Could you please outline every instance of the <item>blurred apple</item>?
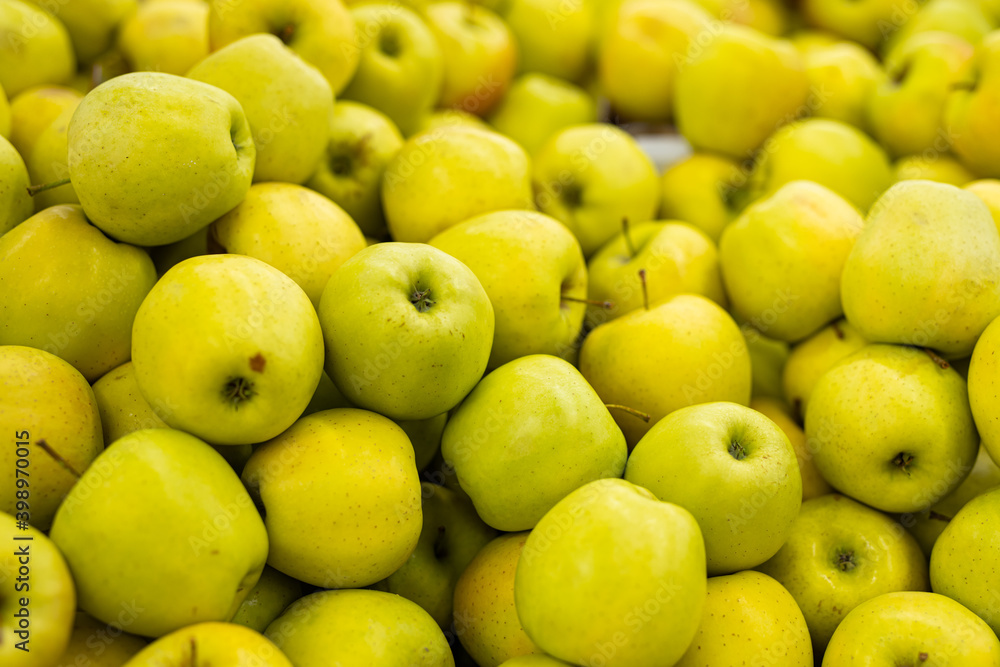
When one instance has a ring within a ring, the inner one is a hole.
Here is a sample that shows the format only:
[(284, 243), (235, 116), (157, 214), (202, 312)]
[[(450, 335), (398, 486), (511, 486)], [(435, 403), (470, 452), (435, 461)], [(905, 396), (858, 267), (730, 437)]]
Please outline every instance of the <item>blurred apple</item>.
[(596, 122), (597, 118), (596, 103), (586, 91), (565, 81), (541, 73), (526, 73), (515, 79), (507, 93), (489, 118), (490, 124), (498, 131), (516, 141), (531, 155), (536, 154), (549, 138), (561, 130), (570, 126)]
[(139, 3), (138, 9), (124, 20), (117, 32), (117, 47), (133, 71), (155, 71), (184, 76), (193, 66), (209, 55), (208, 24), (209, 7), (207, 3), (188, 0), (158, 0)]
[(857, 2), (853, 0), (803, 0), (800, 9), (805, 22), (809, 25), (857, 42), (871, 50), (875, 50), (887, 36), (899, 28), (920, 7), (911, 0), (869, 0), (865, 2)]
[(977, 195), (986, 204), (990, 211), (995, 223), (1000, 231), (1000, 180), (994, 179), (983, 179), (968, 183), (964, 187), (964, 189)]
[(842, 359), (865, 346), (868, 342), (843, 318), (828, 325), (792, 348), (782, 373), (783, 394), (795, 417), (801, 421), (805, 414), (809, 399), (816, 384), (822, 375)]
[(590, 45), (600, 25), (596, 20), (594, 2), (587, 0), (568, 2), (561, 0), (507, 0), (498, 4), (501, 15), (513, 34), (517, 48), (518, 62), (518, 71), (522, 73), (532, 72), (559, 78), (569, 82), (580, 82), (588, 75), (591, 64)]
[(124, 632), (122, 628), (130, 625), (130, 615), (123, 616), (123, 623), (117, 620), (112, 624), (106, 624), (95, 619), (84, 612), (77, 611), (70, 640), (61, 658), (54, 663), (60, 667), (76, 667), (80, 665), (90, 665), (94, 667), (121, 667), (146, 646), (148, 641), (140, 637)]
[(659, 214), (665, 219), (682, 220), (698, 228), (714, 241), (718, 241), (723, 230), (737, 214), (737, 203), (741, 198), (740, 187), (746, 184), (747, 172), (734, 160), (711, 153), (695, 152), (694, 154), (667, 167), (662, 176), (662, 197)]
[(945, 154), (935, 154), (926, 158), (925, 154), (908, 156), (898, 159), (893, 166), (894, 178), (895, 182), (907, 180), (929, 180), (961, 187), (975, 180), (975, 176), (953, 156)]
[(127, 664), (131, 667), (183, 667), (200, 663), (223, 664), (229, 667), (292, 667), (292, 663), (281, 653), (273, 643), (252, 629), (233, 623), (205, 622), (190, 625), (159, 638), (130, 659)]
[(82, 97), (79, 92), (65, 86), (36, 86), (21, 93), (10, 100), (11, 126), (10, 141), (22, 156), (29, 155), (38, 137), (65, 109), (77, 106)]
[(945, 125), (955, 152), (969, 168), (979, 176), (1000, 177), (1000, 144), (992, 131), (989, 119), (994, 117), (1000, 104), (1000, 31), (995, 31), (985, 38), (979, 46), (972, 65), (973, 72), (966, 85), (957, 87), (948, 98), (945, 114)]
[(879, 62), (870, 51), (850, 41), (841, 41), (830, 46), (810, 49), (804, 52), (804, 61), (809, 82), (817, 103), (812, 112), (813, 116), (837, 120), (865, 130), (868, 126), (867, 111), (870, 99), (876, 89), (886, 77)]
[[(68, 82), (76, 68), (76, 60), (71, 39), (64, 24), (47, 11), (34, 4), (20, 0), (0, 0), (0, 33), (7, 35), (0, 44), (0, 84), (11, 99), (30, 87), (46, 84), (62, 84)], [(57, 8), (64, 5), (54, 3)]]
[(261, 632), (293, 602), (302, 596), (305, 586), (299, 581), (280, 572), (269, 566), (265, 566), (260, 578), (243, 601), (232, 618), (230, 622)]

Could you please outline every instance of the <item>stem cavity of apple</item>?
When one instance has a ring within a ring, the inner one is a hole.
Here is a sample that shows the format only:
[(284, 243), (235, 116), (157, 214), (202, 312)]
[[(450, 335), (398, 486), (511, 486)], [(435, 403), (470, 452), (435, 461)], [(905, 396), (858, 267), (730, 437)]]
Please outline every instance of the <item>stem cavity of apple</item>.
[(838, 550), (835, 560), (835, 564), (838, 569), (843, 572), (848, 572), (853, 570), (858, 565), (855, 561), (853, 550)]
[(745, 459), (747, 455), (745, 447), (737, 440), (732, 440), (728, 447), (728, 453), (735, 459), (740, 461)]
[(57, 452), (43, 439), (38, 441), (34, 444), (39, 447), (50, 457), (54, 460), (62, 467), (74, 476), (75, 479), (80, 479), (81, 474), (77, 471)]
[(651, 415), (649, 414), (628, 406), (617, 404), (606, 404), (604, 406), (610, 410), (619, 410), (638, 418), (647, 423), (651, 420)]
[(225, 399), (232, 404), (233, 409), (238, 410), (241, 404), (252, 398), (255, 394), (253, 382), (243, 377), (232, 377), (224, 386), (222, 392)]
[(893, 465), (908, 476), (911, 474), (909, 468), (915, 458), (913, 455), (906, 452), (899, 452), (892, 461)]
[(414, 290), (410, 297), (411, 302), (420, 313), (426, 312), (436, 303), (430, 297), (430, 288), (421, 291), (419, 288), (414, 288)]

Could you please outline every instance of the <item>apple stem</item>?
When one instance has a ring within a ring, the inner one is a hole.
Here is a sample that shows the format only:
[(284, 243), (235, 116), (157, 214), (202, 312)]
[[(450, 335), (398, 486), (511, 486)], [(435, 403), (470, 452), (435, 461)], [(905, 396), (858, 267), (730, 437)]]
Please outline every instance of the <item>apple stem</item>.
[(934, 351), (929, 348), (923, 348), (924, 352), (941, 368), (946, 369), (950, 367), (950, 363), (941, 357)]
[(649, 303), (646, 270), (641, 268), (638, 273), (641, 283), (643, 298), (643, 305), (645, 310), (649, 311)]
[(951, 517), (941, 514), (933, 510), (929, 510), (928, 518), (945, 522), (950, 522)]
[(81, 474), (78, 472), (59, 454), (43, 439), (36, 442), (35, 444), (48, 454), (52, 458), (62, 467), (72, 474), (76, 479), (80, 479)]
[(638, 418), (647, 423), (651, 420), (651, 415), (633, 408), (623, 405), (606, 403), (605, 407), (611, 410), (611, 409), (620, 410)]
[(70, 178), (65, 178), (60, 180), (38, 185), (29, 186), (27, 190), (30, 196), (34, 196), (39, 193), (69, 184), (71, 182)]
[(839, 324), (840, 323), (836, 321), (831, 324), (831, 327), (834, 332), (836, 336), (839, 340), (843, 340), (845, 337), (845, 335)]
[(191, 636), (190, 640), (191, 654), (191, 663), (192, 667), (196, 667), (197, 663), (197, 644), (195, 638)]
[(630, 258), (634, 258), (637, 255), (636, 250), (630, 235), (630, 225), (627, 217), (622, 217), (623, 234), (626, 245), (629, 252)]
[(612, 309), (616, 306), (612, 301), (602, 301), (579, 298), (565, 295), (561, 295), (561, 300), (591, 305), (608, 310)]

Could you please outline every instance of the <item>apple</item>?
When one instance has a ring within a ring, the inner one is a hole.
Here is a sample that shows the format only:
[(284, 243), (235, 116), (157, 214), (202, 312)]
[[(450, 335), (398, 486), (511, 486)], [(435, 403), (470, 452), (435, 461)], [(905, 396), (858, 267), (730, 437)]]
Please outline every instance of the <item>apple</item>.
[(516, 141), (530, 155), (536, 154), (549, 138), (561, 130), (570, 126), (596, 122), (597, 114), (595, 101), (586, 91), (572, 84), (551, 76), (535, 72), (528, 72), (514, 80), (509, 90), (489, 118), (490, 124), (498, 131)]
[(889, 34), (900, 27), (919, 7), (908, 0), (870, 0), (860, 3), (853, 0), (804, 0), (801, 6), (802, 17), (808, 25), (825, 30), (840, 36), (857, 42), (871, 50), (875, 50)]
[(890, 35), (883, 47), (883, 52), (888, 55), (901, 43), (918, 34), (932, 32), (943, 32), (953, 34), (974, 45), (978, 44), (992, 31), (997, 27), (996, 19), (984, 2), (967, 2), (960, 0), (929, 0), (919, 6), (919, 10), (896, 31)]
[(0, 45), (0, 84), (11, 99), (30, 87), (46, 84), (64, 84), (71, 78), (76, 68), (76, 60), (70, 36), (62, 22), (47, 11), (32, 3), (19, 0), (1, 0), (0, 5), (0, 31), (7, 36)]
[(945, 154), (935, 154), (929, 158), (923, 154), (908, 156), (901, 158), (894, 163), (893, 168), (895, 182), (907, 180), (929, 180), (961, 187), (975, 180), (975, 176), (953, 156)]
[(443, 413), (434, 417), (420, 420), (396, 420), (397, 425), (401, 427), (407, 435), (414, 449), (416, 466), (419, 472), (425, 470), (438, 453), (444, 428), (448, 418), (448, 413)]
[(172, 408), (166, 405), (152, 407), (142, 395), (136, 382), (133, 364), (129, 361), (113, 369), (94, 382), (92, 387), (101, 422), (105, 445), (109, 445), (121, 437), (135, 431), (153, 428), (169, 428), (160, 416)]
[(662, 196), (660, 206), (661, 218), (685, 221), (699, 229), (717, 243), (723, 229), (737, 216), (741, 187), (746, 185), (748, 173), (733, 159), (707, 152), (697, 152), (668, 166), (663, 173), (661, 181)]
[(32, 199), (27, 190), (30, 182), (28, 172), (24, 162), (13, 145), (4, 138), (0, 136), (0, 236), (31, 216), (34, 207)]
[(117, 43), (118, 49), (133, 71), (154, 71), (183, 76), (195, 65), (209, 55), (208, 24), (209, 7), (207, 3), (188, 0), (157, 0), (153, 2), (138, 3), (138, 8), (122, 22), (117, 32)]
[[(226, 461), (207, 444), (183, 432), (166, 429), (139, 430), (115, 442), (85, 470), (56, 513), (50, 537), (65, 557), (73, 575), (81, 609), (109, 625), (116, 620), (126, 604), (136, 609), (130, 632), (155, 638), (195, 622), (229, 620), (260, 576), (268, 551), (267, 533), (251, 499)], [(159, 508), (155, 530), (149, 530), (149, 507)], [(94, 544), (106, 544), (106, 549), (94, 550)]]
[(159, 638), (130, 659), (127, 664), (131, 667), (183, 667), (200, 664), (222, 664), (232, 667), (293, 667), (291, 663), (272, 642), (255, 631), (238, 624), (218, 622), (203, 622), (184, 627)]
[(9, 140), (22, 156), (29, 155), (39, 135), (47, 127), (67, 108), (77, 106), (84, 95), (66, 86), (43, 85), (31, 88), (10, 99), (11, 129)]
[(293, 602), (303, 596), (304, 586), (301, 582), (280, 572), (266, 565), (257, 583), (250, 591), (230, 621), (262, 633), (271, 622), (276, 618)]
[(123, 628), (128, 627), (138, 612), (130, 608), (111, 624), (106, 624), (81, 611), (76, 613), (69, 642), (62, 656), (54, 664), (60, 667), (76, 667), (80, 665), (89, 665), (97, 667), (117, 667), (125, 664), (147, 645), (147, 641), (143, 638), (125, 632)]
[(749, 407), (761, 413), (778, 425), (788, 438), (795, 452), (802, 481), (802, 501), (830, 493), (834, 490), (820, 473), (816, 466), (814, 456), (803, 430), (795, 420), (789, 409), (784, 403), (777, 399), (769, 397), (755, 397), (751, 399)]
[(289, 278), (264, 262), (248, 257), (224, 254), (190, 258), (173, 267), (157, 282), (138, 310), (133, 327), (132, 358), (139, 389), (150, 405), (169, 405), (173, 408), (161, 416), (169, 426), (190, 432), (215, 444), (236, 445), (259, 442), (274, 437), (291, 425), (307, 406), (322, 373), (323, 341), (319, 321), (307, 295)]
[[(66, 109), (38, 134), (30, 150), (25, 156), (25, 162), (31, 182), (37, 185), (47, 184), (63, 180), (68, 176), (68, 129), (76, 107)], [(68, 183), (60, 186), (41, 190), (32, 195), (35, 213), (47, 208), (63, 204), (80, 204), (79, 199), (72, 184)]]
[(593, 2), (563, 2), (559, 0), (511, 0), (496, 3), (503, 19), (513, 34), (517, 47), (518, 71), (522, 73), (535, 73), (554, 77), (571, 82), (580, 82), (588, 75), (592, 60), (591, 45), (599, 26)]
[(751, 394), (752, 398), (773, 398), (783, 400), (783, 392), (781, 382), (782, 373), (790, 351), (790, 345), (783, 341), (770, 338), (761, 334), (759, 330), (745, 323), (740, 327), (746, 342), (751, 362), (751, 373), (752, 379)]
[(964, 189), (975, 194), (987, 204), (995, 223), (1000, 231), (1000, 180), (994, 179), (981, 179), (965, 184)]
[(1000, 417), (996, 414), (997, 392), (997, 368), (996, 351), (1000, 343), (1000, 316), (985, 329), (977, 341), (968, 370), (968, 396), (975, 424), (984, 446), (994, 461), (1000, 461)]
[(814, 116), (840, 121), (864, 130), (868, 128), (867, 110), (874, 91), (886, 78), (879, 62), (872, 53), (853, 41), (838, 41), (829, 45), (805, 50), (803, 54), (805, 66), (811, 89), (815, 91), (816, 105), (812, 112)]
[(1000, 32), (994, 31), (984, 38), (972, 60), (970, 73), (964, 85), (957, 85), (948, 97), (944, 111), (944, 123), (947, 134), (951, 139), (953, 149), (965, 165), (980, 176), (989, 177), (1000, 177), (1000, 145), (990, 131), (989, 118), (993, 117), (1000, 100)]
[(790, 407), (794, 416), (801, 421), (805, 414), (812, 392), (822, 375), (843, 358), (859, 350), (869, 343), (846, 320), (840, 319), (828, 325), (811, 336), (792, 347), (782, 373), (783, 397)]

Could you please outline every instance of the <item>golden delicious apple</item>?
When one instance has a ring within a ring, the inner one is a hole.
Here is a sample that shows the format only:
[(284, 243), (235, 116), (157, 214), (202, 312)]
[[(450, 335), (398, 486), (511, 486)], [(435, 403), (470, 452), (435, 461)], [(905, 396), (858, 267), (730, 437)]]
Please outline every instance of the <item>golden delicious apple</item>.
[(870, 99), (876, 88), (884, 80), (885, 75), (878, 61), (872, 53), (854, 42), (840, 41), (829, 46), (810, 49), (803, 52), (807, 76), (816, 101), (816, 106), (812, 110), (812, 116), (841, 121), (862, 129), (867, 129), (867, 110)]
[(961, 0), (929, 0), (919, 6), (919, 10), (896, 31), (891, 34), (882, 49), (883, 53), (890, 54), (897, 45), (908, 40), (913, 35), (930, 32), (943, 32), (955, 35), (976, 46), (993, 30), (997, 27), (996, 17), (992, 16), (989, 8), (984, 6), (986, 2)]
[(1000, 177), (1000, 142), (993, 131), (990, 119), (994, 118), (1000, 101), (1000, 31), (995, 31), (983, 39), (973, 60), (971, 74), (966, 82), (951, 93), (947, 100), (944, 122), (947, 134), (951, 139), (954, 151), (971, 170), (981, 176)]
[(129, 361), (108, 372), (93, 384), (93, 390), (100, 416), (105, 445), (109, 445), (120, 438), (134, 431), (153, 428), (169, 428), (160, 415), (171, 409), (168, 404), (155, 408), (149, 404), (140, 392), (135, 376), (133, 364)]
[[(40, 6), (20, 0), (0, 0), (0, 33), (6, 35), (0, 43), (0, 83), (8, 96), (14, 97), (31, 87), (43, 84), (62, 84), (70, 79), (76, 68), (76, 60), (70, 36), (62, 22)], [(57, 8), (63, 5), (54, 3)]]
[(597, 122), (597, 113), (595, 101), (586, 91), (572, 84), (544, 74), (529, 72), (515, 79), (507, 93), (489, 118), (489, 122), (496, 130), (513, 139), (531, 155), (535, 155), (550, 137), (563, 129), (574, 125)]
[(994, 460), (1000, 462), (1000, 413), (998, 413), (998, 386), (1000, 382), (1000, 361), (997, 357), (997, 351), (1000, 346), (1000, 318), (996, 318), (985, 330), (977, 341), (969, 367), (968, 376), (968, 394), (973, 417), (983, 445)]
[(27, 189), (30, 183), (28, 172), (25, 163), (13, 145), (4, 138), (0, 136), (0, 236), (31, 216), (34, 206)]
[(303, 596), (305, 586), (299, 581), (280, 572), (269, 566), (265, 566), (260, 578), (243, 601), (230, 622), (242, 625), (262, 633), (271, 622), (276, 618), (293, 602)]
[(292, 667), (292, 664), (270, 640), (253, 630), (238, 624), (222, 622), (205, 622), (193, 624), (177, 630), (156, 640), (129, 660), (126, 667), (184, 667), (203, 664), (210, 665), (216, 664), (228, 667)]
[(60, 0), (56, 2), (46, 2), (42, 0), (30, 0), (36, 4), (53, 13), (65, 27), (70, 37), (78, 60), (81, 65), (89, 65), (114, 46), (116, 32), (128, 18), (136, 12), (138, 6), (142, 5), (135, 0)]
[(723, 229), (737, 215), (735, 202), (739, 197), (739, 188), (746, 184), (748, 173), (733, 159), (709, 153), (695, 152), (694, 154), (667, 167), (663, 174), (661, 182), (662, 196), (659, 212), (664, 219), (682, 220), (698, 228), (717, 243)]
[(919, 4), (909, 0), (867, 0), (863, 2), (852, 0), (803, 0), (801, 7), (802, 16), (808, 25), (828, 31), (840, 36), (857, 42), (871, 50), (875, 50), (889, 34), (897, 29), (918, 10)]
[(840, 360), (868, 344), (846, 320), (841, 319), (828, 325), (792, 348), (782, 373), (783, 395), (794, 416), (801, 421), (804, 416), (809, 399), (816, 384), (822, 375)]
[(23, 157), (29, 154), (39, 134), (47, 127), (67, 108), (77, 106), (83, 96), (77, 91), (67, 87), (50, 85), (31, 88), (10, 99), (11, 125), (10, 141)]
[(123, 21), (117, 33), (117, 43), (118, 49), (133, 71), (154, 71), (183, 76), (195, 65), (209, 55), (208, 24), (209, 7), (205, 2), (186, 0), (158, 0), (154, 2), (141, 2), (136, 11)]
[(502, 3), (493, 11), (499, 11), (513, 34), (517, 47), (518, 71), (522, 73), (537, 73), (554, 77), (571, 82), (579, 82), (588, 76), (592, 62), (591, 46), (600, 24), (596, 21), (594, 3), (588, 0), (567, 2), (560, 0), (512, 0)]
[(816, 466), (814, 454), (810, 449), (804, 432), (788, 411), (785, 405), (777, 399), (769, 397), (755, 397), (751, 399), (749, 407), (759, 412), (770, 419), (779, 426), (788, 438), (795, 452), (802, 481), (802, 497), (803, 501), (832, 492), (833, 488), (823, 478)]
[(129, 609), (127, 613), (109, 625), (99, 621), (84, 612), (77, 611), (70, 640), (62, 656), (54, 665), (58, 667), (79, 667), (83, 665), (90, 667), (122, 667), (135, 655), (147, 646), (147, 640), (125, 632), (122, 628), (128, 626), (133, 618), (133, 610)]
[[(68, 129), (76, 107), (72, 106), (65, 109), (45, 128), (37, 136), (25, 160), (31, 182), (35, 185), (43, 185), (66, 179), (69, 175), (68, 166)], [(60, 186), (40, 191), (33, 195), (34, 211), (39, 212), (50, 207), (62, 204), (80, 204), (79, 199), (72, 184), (68, 183)]]
[(764, 397), (783, 398), (781, 380), (783, 369), (789, 355), (790, 347), (788, 343), (763, 336), (759, 331), (752, 326), (745, 323), (740, 327), (746, 342), (751, 362), (752, 385), (751, 394), (753, 398)]
[(990, 211), (995, 223), (1000, 231), (1000, 180), (994, 179), (982, 179), (965, 184), (964, 189), (977, 195), (986, 204)]
[(924, 154), (907, 156), (899, 159), (893, 164), (894, 181), (898, 182), (906, 180), (929, 180), (961, 187), (975, 180), (975, 176), (952, 155), (936, 154), (927, 158)]

